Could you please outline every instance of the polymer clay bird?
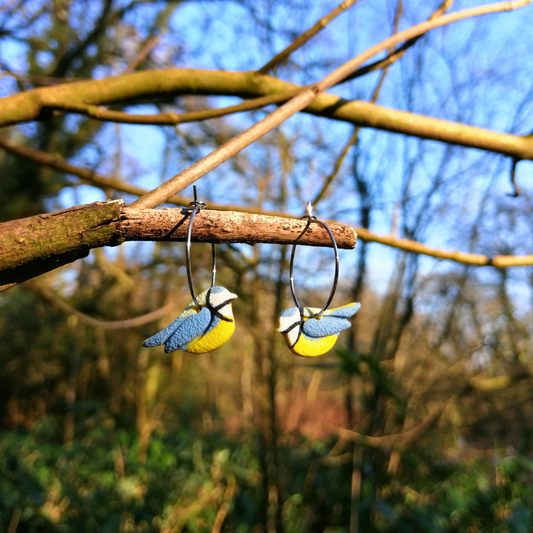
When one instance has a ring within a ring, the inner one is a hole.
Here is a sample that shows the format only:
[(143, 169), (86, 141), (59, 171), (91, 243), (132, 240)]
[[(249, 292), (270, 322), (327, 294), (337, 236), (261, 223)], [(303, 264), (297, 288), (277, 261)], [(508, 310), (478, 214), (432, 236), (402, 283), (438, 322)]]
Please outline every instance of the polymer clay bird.
[(350, 327), (350, 323), (347, 319), (353, 316), (360, 309), (360, 303), (354, 302), (338, 308), (324, 311), (320, 316), (316, 316), (320, 309), (305, 307), (300, 308), (295, 307), (284, 310), (280, 313), (276, 330), (282, 333), (289, 347), (295, 354), (306, 357), (314, 357), (324, 354), (334, 346), (340, 332)]
[(201, 293), (197, 298), (198, 307), (192, 301), (169, 326), (143, 342), (143, 347), (153, 347), (165, 344), (165, 353), (170, 353), (179, 349), (187, 352), (200, 354), (215, 350), (225, 343), (232, 335), (235, 329), (231, 303), (237, 296), (221, 286), (215, 286)]

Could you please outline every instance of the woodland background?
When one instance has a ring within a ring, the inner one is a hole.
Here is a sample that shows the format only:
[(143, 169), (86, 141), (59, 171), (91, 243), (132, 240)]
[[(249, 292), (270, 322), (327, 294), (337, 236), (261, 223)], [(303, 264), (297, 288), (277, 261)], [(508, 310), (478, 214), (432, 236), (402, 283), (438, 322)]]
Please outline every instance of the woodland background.
[[(294, 357), (273, 329), (278, 312), (291, 304), (287, 273), (289, 248), (271, 245), (219, 245), (218, 282), (239, 295), (234, 307), (237, 329), (232, 339), (218, 351), (200, 356), (141, 348), (142, 341), (172, 320), (189, 300), (182, 243), (132, 243), (92, 251), (90, 256), (0, 294), (0, 530), (9, 532), (350, 531), (477, 531), (528, 532), (533, 526), (533, 358), (533, 273), (530, 266), (499, 269), (430, 258), (359, 239), (356, 251), (341, 251), (341, 282), (334, 305), (360, 300), (362, 308), (334, 351), (316, 360)], [(530, 161), (518, 162), (516, 178), (522, 193), (514, 198), (510, 157), (299, 114), (197, 182), (200, 198), (214, 204), (301, 215), (310, 199), (318, 216), (434, 246), (494, 256), (526, 254), (532, 251)], [(101, 79), (142, 70), (178, 68), (255, 71), (337, 5), (332, 1), (264, 0), (162, 2), (146, 0), (5, 0), (0, 8), (0, 96), (86, 79)], [(137, 197), (90, 180), (96, 174), (149, 190), (266, 115), (260, 110), (174, 126), (115, 124), (76, 114), (52, 113), (39, 120), (4, 128), (0, 142), (0, 222), (97, 201)], [(530, 134), (533, 122), (531, 6), (522, 10), (463, 21), (433, 31), (414, 44), (398, 62), (336, 87), (332, 92), (350, 100), (374, 101), (383, 106), (519, 135)], [(369, 45), (430, 16), (439, 3), (413, 0), (361, 0), (270, 73), (298, 85), (313, 83)], [(298, 249), (297, 282), (305, 304), (321, 306), (328, 294), (333, 262), (331, 249)], [(112, 108), (140, 114), (204, 110), (240, 103), (237, 97), (186, 95), (119, 104)], [(197, 288), (209, 283), (210, 246), (197, 243), (192, 249)], [(157, 320), (130, 328), (121, 322), (162, 308)], [(456, 1), (451, 10), (472, 6), (472, 1)], [(44, 164), (43, 153), (56, 155), (55, 164)], [(35, 150), (16, 154), (13, 145)], [(57, 160), (72, 164), (65, 173)]]

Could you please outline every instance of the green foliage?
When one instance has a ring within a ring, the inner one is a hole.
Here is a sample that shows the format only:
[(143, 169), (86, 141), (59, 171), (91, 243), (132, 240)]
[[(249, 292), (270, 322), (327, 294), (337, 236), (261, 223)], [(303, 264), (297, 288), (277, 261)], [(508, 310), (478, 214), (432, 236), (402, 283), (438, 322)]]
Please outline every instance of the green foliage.
[[(6, 530), (15, 511), (20, 514), (18, 531), (65, 532), (159, 531), (167, 528), (193, 532), (210, 531), (223, 504), (229, 505), (225, 523), (226, 531), (246, 532), (260, 522), (263, 485), (261, 466), (253, 445), (246, 443), (244, 438), (232, 440), (213, 434), (195, 436), (189, 432), (174, 430), (153, 436), (144, 464), (138, 458), (140, 444), (133, 428), (117, 427), (115, 421), (101, 410), (79, 424), (79, 436), (68, 445), (60, 445), (57, 441), (59, 426), (51, 416), (42, 417), (29, 432), (3, 432), (0, 436), (0, 530)], [(387, 476), (374, 469), (371, 453), (366, 453), (363, 468), (365, 472), (360, 507), (362, 531), (407, 532), (484, 531), (518, 533), (530, 531), (532, 517), (530, 510), (533, 503), (532, 462), (522, 457), (510, 457), (494, 461), (452, 462), (433, 454), (412, 450), (402, 453), (402, 467), (396, 476)], [(286, 533), (323, 530), (345, 532), (349, 521), (351, 461), (328, 466), (325, 460), (333, 443), (302, 441), (280, 449), (282, 460), (288, 467), (283, 476), (285, 495), (282, 516)]]

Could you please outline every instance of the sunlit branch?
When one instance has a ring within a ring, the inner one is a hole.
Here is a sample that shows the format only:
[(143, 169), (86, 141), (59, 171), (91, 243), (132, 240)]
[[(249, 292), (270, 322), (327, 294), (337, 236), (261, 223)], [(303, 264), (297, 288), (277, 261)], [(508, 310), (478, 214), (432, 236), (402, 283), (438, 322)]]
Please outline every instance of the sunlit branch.
[(146, 125), (173, 125), (207, 120), (241, 112), (259, 109), (268, 105), (284, 103), (300, 90), (293, 90), (286, 93), (279, 93), (247, 100), (239, 104), (217, 109), (211, 109), (182, 113), (169, 112), (149, 115), (141, 115), (106, 109), (95, 105), (88, 105), (74, 101), (59, 102), (47, 107), (59, 111), (81, 114), (102, 121), (108, 121), (118, 123)]
[[(399, 239), (392, 235), (380, 236), (362, 227), (354, 227), (359, 239), (365, 242), (375, 242), (387, 246), (414, 253), (475, 266), (493, 266), (497, 268), (506, 268), (518, 266), (533, 266), (533, 255), (510, 256), (504, 255), (499, 255), (491, 257), (485, 255), (449, 250), (442, 250), (429, 247), (421, 243), (407, 239)], [(88, 169), (75, 166), (56, 156), (42, 152), (10, 142), (0, 136), (0, 146), (17, 155), (38, 163), (79, 177), (84, 180), (105, 190), (112, 189), (134, 195), (143, 195), (146, 190), (114, 178), (107, 178)], [(253, 207), (214, 204), (210, 202), (209, 207), (218, 211), (225, 211), (273, 216), (292, 219), (297, 217), (293, 215), (263, 210)], [(166, 202), (180, 206), (187, 205), (190, 199), (176, 196)], [(80, 257), (72, 257), (67, 262), (71, 262)], [(56, 264), (53, 268), (57, 268), (61, 264)], [(42, 274), (38, 272), (34, 275)], [(48, 268), (45, 272), (52, 269)]]
[[(0, 290), (4, 290), (24, 281), (85, 256), (91, 249), (106, 246), (116, 246), (126, 241), (185, 241), (188, 223), (189, 212), (179, 209), (141, 210), (125, 206), (123, 199), (72, 207), (58, 212), (39, 215), (0, 224)], [(195, 218), (192, 238), (193, 242), (254, 244), (261, 243), (288, 245), (296, 243), (309, 246), (331, 247), (332, 243), (327, 231), (319, 225), (313, 225), (305, 231), (307, 222), (303, 220), (230, 211), (219, 211), (208, 209), (198, 213)], [(329, 226), (339, 248), (351, 249), (355, 247), (357, 235), (351, 226), (330, 222)]]
[(159, 43), (162, 38), (165, 34), (161, 33), (152, 37), (147, 40), (138, 53), (129, 63), (126, 68), (124, 73), (128, 73), (133, 72), (136, 68), (148, 55)]
[(327, 15), (322, 18), (318, 21), (308, 30), (295, 39), (289, 46), (275, 56), (257, 71), (261, 74), (266, 74), (278, 65), (284, 62), (291, 54), (302, 46), (327, 26), (331, 21), (358, 1), (359, 0), (347, 0), (343, 2)]
[(342, 65), (316, 84), (302, 91), (266, 117), (175, 176), (132, 204), (139, 208), (152, 208), (163, 203), (169, 198), (176, 194), (210, 171), (229, 159), (279, 125), (294, 114), (308, 106), (321, 93), (325, 91), (352, 73), (367, 60), (379, 53), (403, 41), (425, 33), (430, 30), (463, 19), (517, 8), (528, 4), (532, 0), (517, 0), (513, 2), (502, 2), (465, 10), (443, 16), (431, 21), (424, 22), (390, 37), (347, 62)]
[[(88, 105), (110, 105), (134, 100), (173, 96), (180, 94), (221, 95), (249, 98), (278, 95), (281, 103), (302, 90), (302, 88), (266, 75), (260, 76), (252, 72), (247, 73), (182, 69), (170, 69), (161, 71), (149, 71), (100, 80), (66, 83), (59, 86), (35, 89), (0, 99), (0, 127), (44, 118), (66, 102), (81, 104), (82, 109)], [(303, 112), (353, 124), (357, 126), (373, 128), (502, 154), (524, 160), (533, 160), (533, 138), (529, 136), (519, 136), (496, 132), (476, 127), (383, 107), (365, 101), (347, 101), (335, 95), (326, 93), (319, 95)]]
[(379, 236), (363, 228), (356, 228), (358, 238), (366, 242), (374, 242), (382, 244), (409, 252), (420, 254), (440, 259), (452, 260), (459, 263), (478, 266), (492, 266), (498, 268), (505, 268), (517, 266), (529, 266), (533, 265), (533, 255), (518, 255), (514, 256), (506, 255), (498, 255), (491, 257), (486, 255), (463, 252), (451, 250), (442, 250), (430, 247), (418, 242), (406, 239), (397, 239), (391, 236)]

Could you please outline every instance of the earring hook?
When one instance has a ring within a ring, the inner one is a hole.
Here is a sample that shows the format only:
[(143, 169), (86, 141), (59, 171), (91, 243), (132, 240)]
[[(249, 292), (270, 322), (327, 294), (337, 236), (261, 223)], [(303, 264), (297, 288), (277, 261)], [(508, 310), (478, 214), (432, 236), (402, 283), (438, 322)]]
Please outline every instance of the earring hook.
[[(196, 185), (193, 185), (193, 195), (194, 199), (187, 207), (183, 208), (190, 213), (190, 217), (187, 230), (186, 251), (186, 259), (188, 283), (193, 302), (194, 302), (195, 306), (200, 307), (196, 298), (193, 283), (191, 261), (191, 253), (192, 231), (194, 218), (197, 213), (205, 208), (207, 203), (198, 201)], [(211, 289), (214, 285), (216, 276), (216, 251), (215, 244), (211, 242), (212, 250), (212, 268)]]
[[(315, 222), (321, 225), (328, 233), (332, 242), (335, 256), (335, 270), (333, 286), (328, 299), (323, 308), (316, 314), (313, 316), (319, 317), (327, 310), (333, 299), (337, 288), (339, 272), (339, 257), (337, 244), (334, 236), (329, 227), (323, 222), (317, 219), (316, 216), (312, 215), (312, 203), (308, 201), (306, 209), (307, 213), (300, 220), (307, 219), (308, 221), (304, 230), (297, 240), (301, 238), (308, 230), (312, 222)], [(290, 275), (290, 288), (293, 299), (296, 305), (300, 309), (302, 309), (295, 292), (293, 271), (295, 254), (297, 244), (295, 243), (292, 248), (290, 260), (290, 265), (289, 269)]]

